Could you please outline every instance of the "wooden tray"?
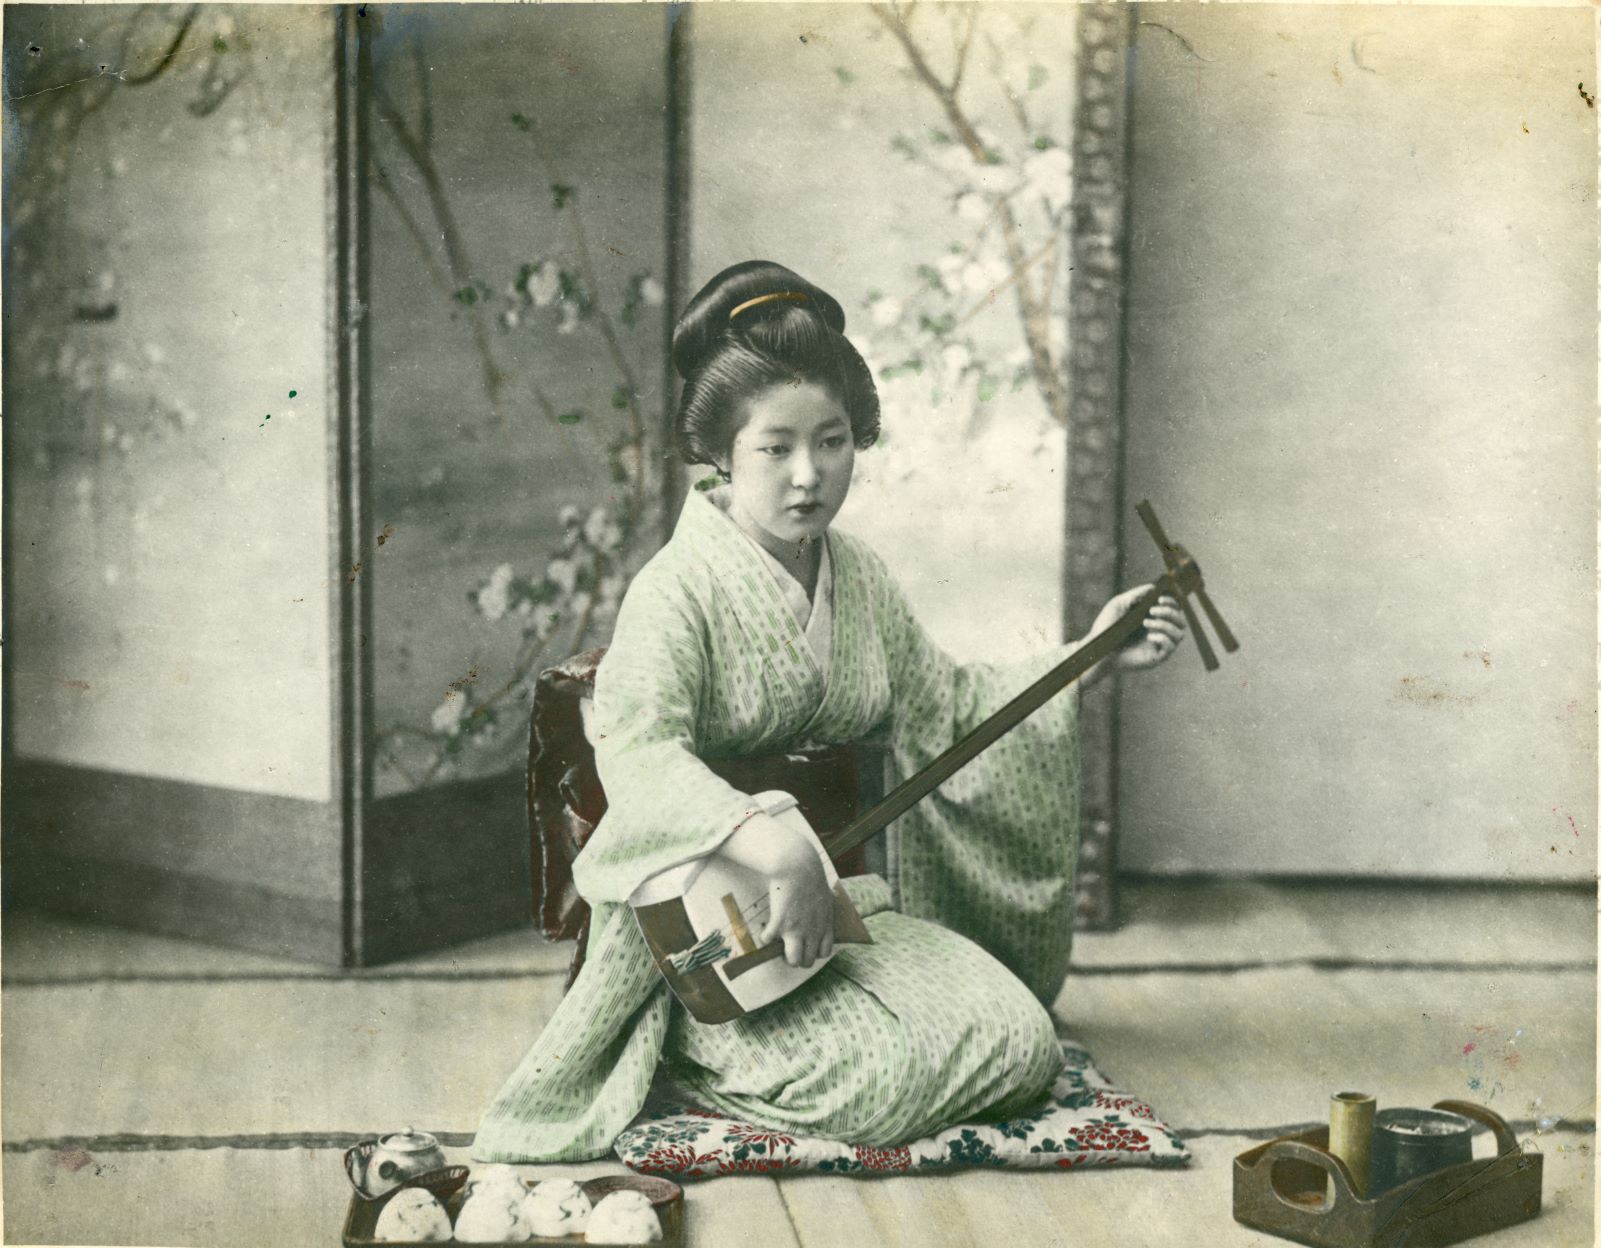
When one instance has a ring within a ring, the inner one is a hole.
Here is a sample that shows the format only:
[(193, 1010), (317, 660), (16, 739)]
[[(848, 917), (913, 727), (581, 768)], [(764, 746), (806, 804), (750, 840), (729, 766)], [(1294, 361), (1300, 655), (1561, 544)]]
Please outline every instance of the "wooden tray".
[[(638, 1190), (649, 1197), (661, 1223), (663, 1238), (657, 1242), (660, 1248), (684, 1248), (682, 1189), (668, 1180), (646, 1176), (620, 1175), (587, 1180), (579, 1183), (594, 1204), (609, 1193), (626, 1189)], [(353, 1193), (343, 1228), (344, 1248), (392, 1248), (421, 1241), (379, 1240), (374, 1235), (380, 1212), (393, 1192), (379, 1199), (368, 1201)], [(535, 1237), (500, 1245), (481, 1245), (477, 1248), (525, 1248), (529, 1245), (588, 1245), (592, 1248), (620, 1248), (614, 1245), (599, 1245), (580, 1236), (557, 1237)], [(453, 1223), (465, 1198), (460, 1179), (446, 1190), (437, 1189), (427, 1182), (404, 1185), (430, 1187), (445, 1205)]]
[(1494, 1131), (1497, 1157), (1456, 1164), (1416, 1178), (1369, 1199), (1357, 1197), (1349, 1168), (1327, 1150), (1328, 1128), (1277, 1139), (1238, 1155), (1234, 1163), (1234, 1219), (1246, 1226), (1320, 1248), (1439, 1248), (1534, 1218), (1541, 1208), (1543, 1158), (1536, 1152), (1524, 1152), (1503, 1118), (1486, 1108), (1463, 1101), (1440, 1101), (1434, 1107), (1474, 1119)]

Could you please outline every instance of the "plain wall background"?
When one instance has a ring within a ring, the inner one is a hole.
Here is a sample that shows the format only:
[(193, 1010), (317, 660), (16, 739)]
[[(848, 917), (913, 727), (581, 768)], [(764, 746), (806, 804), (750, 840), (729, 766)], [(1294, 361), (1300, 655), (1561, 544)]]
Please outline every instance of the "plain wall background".
[[(1595, 871), (1596, 118), (1577, 88), (1595, 79), (1594, 22), (1589, 10), (1151, 5), (1137, 14), (1133, 107), (1132, 268), (1129, 309), (1127, 499), (1152, 498), (1172, 537), (1192, 549), (1245, 648), (1209, 677), (1190, 653), (1158, 677), (1125, 682), (1120, 822), (1122, 865), (1156, 871), (1291, 872), (1588, 879)], [(1128, 538), (1129, 579), (1149, 573), (1156, 554), (1136, 525)]]

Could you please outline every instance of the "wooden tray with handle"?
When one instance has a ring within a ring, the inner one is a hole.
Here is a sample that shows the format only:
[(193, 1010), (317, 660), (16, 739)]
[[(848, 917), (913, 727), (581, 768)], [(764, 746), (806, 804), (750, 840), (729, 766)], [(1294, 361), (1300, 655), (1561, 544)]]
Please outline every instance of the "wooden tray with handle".
[(1236, 1222), (1300, 1243), (1325, 1248), (1439, 1248), (1535, 1218), (1542, 1207), (1542, 1156), (1523, 1149), (1504, 1119), (1489, 1109), (1469, 1102), (1446, 1100), (1433, 1107), (1473, 1119), (1494, 1131), (1496, 1156), (1444, 1167), (1367, 1198), (1356, 1195), (1354, 1179), (1343, 1161), (1328, 1151), (1328, 1127), (1274, 1140), (1239, 1155), (1233, 1165), (1233, 1211)]

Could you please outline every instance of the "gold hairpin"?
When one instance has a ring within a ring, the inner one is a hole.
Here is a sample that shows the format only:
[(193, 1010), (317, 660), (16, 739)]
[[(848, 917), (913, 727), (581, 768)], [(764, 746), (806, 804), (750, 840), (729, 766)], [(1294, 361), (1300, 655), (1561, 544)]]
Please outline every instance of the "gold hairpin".
[(808, 299), (807, 293), (795, 291), (782, 291), (765, 294), (746, 301), (733, 308), (728, 315), (730, 322), (744, 311), (765, 303), (779, 300), (805, 303)]

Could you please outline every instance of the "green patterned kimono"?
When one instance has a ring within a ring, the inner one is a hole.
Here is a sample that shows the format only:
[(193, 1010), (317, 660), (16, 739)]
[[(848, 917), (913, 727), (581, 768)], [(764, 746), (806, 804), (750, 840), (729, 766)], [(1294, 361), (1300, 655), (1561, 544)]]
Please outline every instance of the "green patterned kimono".
[(625, 899), (645, 878), (716, 849), (749, 814), (750, 802), (698, 759), (778, 752), (812, 744), (871, 741), (887, 746), (901, 776), (915, 772), (1065, 655), (1060, 650), (1020, 665), (958, 665), (929, 640), (882, 562), (864, 543), (834, 530), (827, 537), (833, 587), (832, 647), (826, 677), (766, 558), (725, 513), (716, 492), (689, 497), (673, 537), (631, 583), (596, 682), (592, 736), (609, 809), (575, 864), (575, 884), (594, 909), (585, 967), (544, 1030), (483, 1117), (471, 1155), (479, 1161), (575, 1160), (603, 1155), (640, 1109), (660, 1062), (690, 1093), (727, 1113), (768, 1126), (875, 1146), (893, 1145), (976, 1115), (1012, 1113), (1044, 1094), (1059, 1066), (1059, 1048), (1045, 1007), (1063, 983), (1070, 950), (1077, 819), (1076, 689), (1058, 696), (897, 822), (893, 850), (898, 896), (876, 875), (847, 882), (875, 943), (839, 947), (828, 966), (787, 997), (731, 1024), (701, 1025), (678, 1005), (659, 978)]

